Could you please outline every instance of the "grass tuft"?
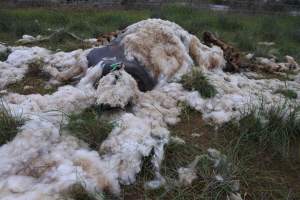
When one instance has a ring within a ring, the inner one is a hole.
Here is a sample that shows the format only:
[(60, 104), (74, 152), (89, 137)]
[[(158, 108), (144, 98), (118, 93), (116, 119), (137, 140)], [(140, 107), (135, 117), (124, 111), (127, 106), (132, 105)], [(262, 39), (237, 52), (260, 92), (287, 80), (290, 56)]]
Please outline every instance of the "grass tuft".
[(6, 50), (1, 52), (0, 53), (0, 61), (6, 61), (10, 53), (11, 53), (9, 49)]
[(18, 127), (22, 126), (24, 123), (24, 118), (23, 120), (22, 116), (16, 115), (5, 105), (4, 106), (4, 102), (0, 99), (0, 146), (12, 140), (16, 135), (18, 131)]
[(82, 112), (78, 114), (72, 114), (68, 116), (69, 118), (69, 122), (65, 128), (69, 131), (70, 134), (82, 140), (88, 144), (91, 149), (98, 150), (103, 140), (105, 140), (115, 125), (106, 120), (101, 118), (100, 117), (101, 114), (98, 109), (92, 107), (86, 109)]
[(204, 98), (209, 98), (214, 97), (217, 93), (217, 91), (213, 85), (209, 83), (209, 81), (204, 75), (201, 71), (193, 70), (191, 72), (182, 76), (181, 82), (184, 88), (191, 91), (198, 91), (200, 95)]
[(253, 106), (242, 113), (242, 117), (239, 121), (238, 128), (239, 138), (235, 148), (245, 147), (247, 144), (252, 143), (258, 144), (260, 149), (264, 151), (270, 152), (275, 155), (279, 154), (283, 156), (288, 156), (291, 142), (296, 138), (300, 136), (300, 107), (298, 106), (285, 104), (268, 106), (262, 101), (261, 105), (257, 106)]
[(294, 90), (288, 89), (279, 89), (275, 91), (275, 94), (279, 94), (278, 93), (283, 95), (284, 96), (289, 99), (297, 99), (298, 95), (297, 94)]
[(92, 193), (87, 191), (84, 186), (80, 183), (77, 183), (70, 187), (63, 195), (63, 199), (68, 200), (68, 199), (77, 200), (104, 200), (105, 198), (104, 194), (98, 192)]

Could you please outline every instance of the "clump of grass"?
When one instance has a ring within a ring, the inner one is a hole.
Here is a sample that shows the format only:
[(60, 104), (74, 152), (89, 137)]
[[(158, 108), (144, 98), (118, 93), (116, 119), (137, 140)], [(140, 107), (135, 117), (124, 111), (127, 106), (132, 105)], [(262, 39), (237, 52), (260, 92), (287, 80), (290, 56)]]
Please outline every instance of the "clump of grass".
[(214, 149), (209, 149), (207, 154), (202, 154), (196, 169), (199, 177), (204, 181), (205, 185), (202, 193), (202, 197), (206, 199), (226, 199), (231, 194), (238, 193), (240, 188), (239, 182), (236, 178), (235, 174), (237, 174), (236, 166), (231, 163), (225, 155), (218, 151)]
[(181, 82), (183, 87), (188, 90), (193, 91), (198, 91), (200, 95), (204, 98), (210, 98), (214, 97), (217, 93), (217, 91), (213, 85), (209, 83), (209, 81), (201, 71), (196, 70), (192, 70), (191, 72), (182, 76)]
[(248, 109), (242, 113), (242, 117), (239, 121), (239, 125), (238, 131), (240, 136), (236, 145), (236, 148), (245, 147), (250, 142), (258, 144), (262, 151), (273, 152), (275, 155), (278, 154), (285, 156), (289, 155), (289, 149), (291, 142), (295, 138), (300, 136), (300, 107), (292, 105), (292, 106), (286, 104), (278, 105), (274, 105), (268, 106), (262, 101), (261, 105), (252, 107)]
[(69, 200), (67, 199), (78, 200), (104, 200), (105, 198), (104, 194), (97, 192), (92, 193), (87, 191), (84, 186), (80, 183), (77, 183), (70, 187), (63, 195), (63, 199)]
[(10, 53), (11, 53), (9, 49), (5, 49), (7, 50), (0, 52), (0, 61), (4, 61), (7, 60), (8, 57)]
[(111, 132), (114, 126), (114, 124), (104, 119), (100, 118), (101, 113), (96, 108), (92, 107), (86, 109), (82, 112), (78, 114), (74, 113), (68, 116), (69, 117), (69, 121), (66, 127), (70, 134), (82, 140), (88, 144), (90, 148), (95, 149), (93, 150), (98, 150), (103, 140), (105, 140), (110, 132)]
[(297, 94), (294, 90), (288, 89), (279, 89), (275, 91), (275, 94), (281, 94), (287, 98), (290, 99), (297, 99), (298, 95)]
[(38, 20), (29, 20), (24, 23), (24, 22), (16, 20), (12, 27), (14, 33), (17, 37), (21, 37), (23, 35), (27, 34), (32, 35), (36, 35), (41, 34), (42, 30), (41, 26)]
[(256, 49), (256, 45), (255, 38), (253, 38), (253, 36), (248, 33), (239, 33), (239, 31), (236, 35), (235, 40), (234, 38), (234, 43), (236, 43), (238, 48), (244, 51), (254, 51)]
[(18, 128), (24, 124), (24, 119), (21, 117), (23, 116), (15, 115), (8, 107), (4, 105), (4, 103), (0, 98), (0, 146), (12, 140), (16, 135), (18, 131)]

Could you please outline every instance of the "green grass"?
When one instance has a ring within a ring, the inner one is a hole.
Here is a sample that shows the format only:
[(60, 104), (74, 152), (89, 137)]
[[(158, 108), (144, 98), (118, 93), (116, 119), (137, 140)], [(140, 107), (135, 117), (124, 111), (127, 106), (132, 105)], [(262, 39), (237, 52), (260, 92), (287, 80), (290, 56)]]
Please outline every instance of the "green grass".
[(0, 61), (6, 61), (8, 57), (8, 56), (10, 53), (11, 52), (7, 49), (6, 51), (0, 52)]
[(275, 155), (278, 154), (285, 156), (289, 156), (290, 145), (296, 138), (300, 136), (300, 107), (298, 106), (285, 104), (275, 105), (265, 105), (263, 101), (261, 105), (252, 107), (242, 112), (242, 117), (239, 121), (238, 127), (236, 131), (240, 134), (235, 148), (245, 147), (249, 143), (254, 143), (258, 145), (257, 147), (264, 151), (270, 152)]
[(70, 134), (82, 140), (89, 145), (90, 148), (95, 150), (99, 150), (100, 144), (101, 146), (102, 141), (106, 139), (108, 135), (112, 130), (114, 126), (115, 125), (106, 120), (100, 118), (101, 112), (98, 108), (94, 107), (91, 107), (86, 109), (82, 112), (78, 114), (74, 113), (68, 116), (69, 120), (68, 124), (65, 128)]
[(217, 91), (213, 85), (209, 83), (209, 81), (201, 71), (196, 70), (192, 70), (191, 72), (186, 74), (182, 76), (181, 82), (183, 87), (188, 90), (193, 91), (198, 91), (200, 95), (204, 98), (209, 98), (214, 97), (217, 93)]
[(297, 99), (298, 95), (297, 94), (294, 90), (288, 89), (279, 89), (274, 92), (277, 93), (281, 94), (287, 98), (290, 99)]
[(24, 120), (21, 116), (14, 114), (10, 108), (6, 106), (2, 100), (1, 98), (0, 101), (0, 146), (12, 140), (16, 135), (18, 131), (18, 128), (23, 125), (24, 121)]
[[(278, 50), (278, 55), (281, 59), (284, 55), (288, 54), (300, 60), (300, 28), (300, 17), (296, 17), (280, 15), (251, 15), (232, 13), (225, 14), (209, 11), (192, 9), (187, 7), (179, 6), (166, 6), (159, 9), (147, 10), (104, 10), (82, 9), (60, 9), (30, 8), (0, 9), (0, 41), (12, 43), (18, 39), (24, 34), (30, 34), (35, 36), (39, 34), (46, 35), (52, 33), (48, 29), (54, 29), (63, 28), (67, 31), (71, 31), (83, 38), (95, 37), (101, 33), (113, 31), (138, 21), (152, 17), (167, 19), (176, 23), (201, 38), (204, 31), (212, 31), (223, 39), (244, 51), (254, 52), (257, 48), (257, 42), (264, 41), (271, 41), (276, 43), (273, 48)], [(70, 42), (66, 41), (55, 44), (47, 44), (46, 46), (53, 49), (60, 48), (64, 50), (73, 50), (83, 45), (71, 45)]]

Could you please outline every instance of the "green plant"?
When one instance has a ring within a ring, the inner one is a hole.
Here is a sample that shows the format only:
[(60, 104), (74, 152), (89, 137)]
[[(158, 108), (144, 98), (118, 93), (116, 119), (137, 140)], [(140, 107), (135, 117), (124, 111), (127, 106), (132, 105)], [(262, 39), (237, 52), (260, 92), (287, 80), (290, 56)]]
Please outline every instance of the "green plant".
[(10, 53), (10, 51), (8, 48), (7, 50), (0, 52), (0, 61), (4, 61), (7, 60), (8, 57)]
[(297, 94), (294, 90), (288, 89), (279, 89), (274, 92), (277, 93), (284, 95), (286, 98), (293, 99), (297, 99), (298, 95)]
[(67, 129), (70, 134), (82, 140), (88, 144), (92, 149), (98, 150), (103, 140), (105, 140), (110, 132), (111, 132), (114, 126), (115, 125), (106, 120), (100, 118), (100, 112), (93, 107), (86, 109), (82, 112), (78, 114), (74, 113), (68, 116), (69, 120), (68, 124), (65, 128)]
[(242, 117), (239, 121), (239, 126), (238, 131), (240, 136), (236, 144), (236, 148), (239, 148), (245, 146), (250, 142), (258, 144), (262, 151), (268, 150), (274, 154), (280, 154), (286, 157), (289, 153), (289, 149), (291, 142), (294, 138), (299, 137), (300, 133), (300, 121), (299, 117), (300, 111), (300, 107), (296, 105), (281, 104), (279, 105), (266, 105), (263, 100), (259, 106), (253, 106), (248, 109), (245, 109), (242, 114)]
[(209, 83), (208, 79), (207, 79), (201, 71), (196, 70), (192, 70), (191, 72), (182, 76), (181, 82), (183, 87), (188, 90), (193, 91), (198, 91), (201, 96), (205, 98), (209, 98), (214, 97), (217, 93), (217, 91), (213, 85)]
[(2, 99), (0, 99), (0, 146), (12, 140), (16, 135), (18, 131), (18, 128), (24, 124), (24, 120), (22, 117), (22, 115), (16, 115), (9, 107), (5, 105)]

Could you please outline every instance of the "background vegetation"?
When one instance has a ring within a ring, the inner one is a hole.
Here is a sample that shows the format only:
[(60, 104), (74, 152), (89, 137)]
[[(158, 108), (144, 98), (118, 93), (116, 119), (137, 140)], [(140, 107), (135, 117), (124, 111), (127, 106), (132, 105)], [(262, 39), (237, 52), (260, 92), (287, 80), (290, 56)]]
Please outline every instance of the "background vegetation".
[[(135, 22), (152, 17), (166, 19), (177, 23), (190, 32), (201, 38), (204, 31), (211, 31), (215, 33), (225, 40), (231, 43), (242, 50), (250, 52), (260, 51), (260, 47), (256, 44), (261, 41), (275, 42), (275, 52), (279, 57), (288, 54), (300, 59), (300, 16), (270, 15), (252, 15), (233, 13), (224, 13), (209, 11), (198, 10), (186, 7), (178, 6), (165, 6), (160, 9), (146, 10), (114, 10), (78, 9), (63, 9), (30, 8), (0, 9), (0, 41), (12, 44), (24, 34), (29, 34), (35, 36), (40, 34), (47, 35), (56, 29), (63, 28), (85, 38), (95, 37), (102, 33), (122, 29)], [(75, 44), (69, 41), (62, 39), (47, 45), (53, 49), (60, 48), (66, 50), (72, 50), (78, 48), (80, 44)]]

